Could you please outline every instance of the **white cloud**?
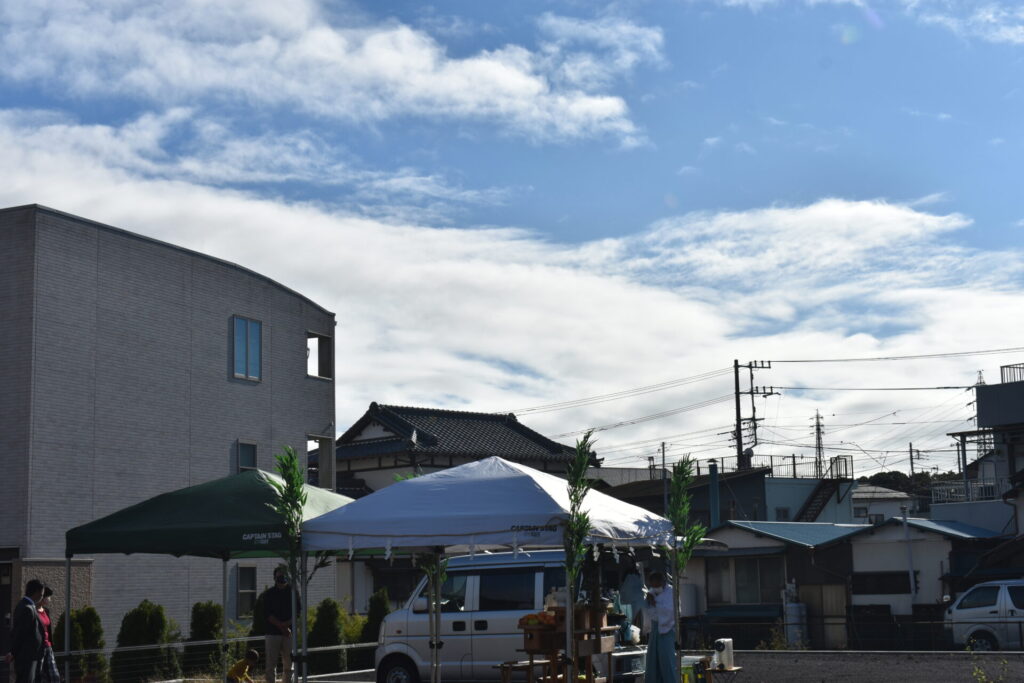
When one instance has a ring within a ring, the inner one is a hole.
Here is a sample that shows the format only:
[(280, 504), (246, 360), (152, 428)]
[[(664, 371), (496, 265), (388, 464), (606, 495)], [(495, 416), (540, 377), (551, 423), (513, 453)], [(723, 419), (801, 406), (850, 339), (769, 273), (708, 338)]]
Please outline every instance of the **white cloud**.
[(619, 20), (583, 21), (546, 15), (540, 25), (553, 41), (537, 53), (516, 44), (457, 58), (448, 55), (444, 45), (425, 32), (397, 22), (367, 24), (356, 17), (328, 17), (314, 0), (283, 4), (237, 0), (212, 4), (199, 0), (139, 4), (120, 0), (97, 6), (72, 0), (5, 2), (0, 21), (7, 28), (0, 49), (0, 74), (14, 82), (43, 82), (79, 97), (121, 96), (155, 102), (164, 106), (195, 105), (198, 98), (220, 103), (254, 104), (365, 125), (408, 115), (496, 124), (507, 132), (537, 140), (565, 141), (607, 135), (632, 145), (642, 140), (623, 99), (605, 91), (609, 83), (644, 62), (660, 61), (661, 32)]
[[(402, 219), (407, 214), (417, 214), (421, 221), (442, 222), (455, 204), (503, 204), (511, 192), (504, 188), (465, 189), (436, 173), (424, 173), (409, 167), (389, 171), (369, 170), (354, 160), (345, 160), (346, 151), (336, 150), (312, 133), (266, 134), (254, 137), (236, 137), (229, 127), (213, 119), (195, 118), (191, 110), (176, 107), (161, 114), (146, 114), (121, 126), (81, 125), (72, 119), (53, 112), (0, 110), (0, 123), (27, 142), (43, 149), (56, 146), (96, 160), (105, 166), (151, 178), (181, 180), (225, 187), (300, 182), (309, 185), (343, 188), (336, 201), (339, 206), (358, 207), (363, 214)], [(168, 151), (172, 138), (179, 149)]]
[(717, 146), (721, 143), (722, 139), (721, 137), (706, 137), (703, 141), (703, 145), (708, 148), (713, 148)]
[(752, 155), (757, 155), (757, 150), (753, 146), (746, 142), (741, 141), (735, 144), (734, 147), (735, 151), (743, 154)]
[(1024, 8), (1017, 4), (998, 2), (915, 0), (911, 3), (904, 0), (908, 12), (924, 23), (944, 27), (962, 38), (972, 38), (994, 43), (1024, 44)]
[[(620, 238), (562, 245), (520, 229), (434, 229), (412, 222), (393, 224), (314, 206), (268, 199), (203, 183), (193, 177), (156, 175), (130, 157), (159, 155), (159, 121), (147, 120), (104, 131), (66, 122), (42, 125), (33, 137), (7, 115), (0, 118), (0, 146), (4, 151), (0, 206), (38, 202), (218, 256), (262, 272), (338, 312), (338, 425), (344, 429), (372, 400), (499, 411), (637, 386), (723, 367), (736, 358), (840, 357), (979, 349), (1016, 345), (1019, 324), (1004, 312), (1019, 308), (1023, 257), (1016, 251), (983, 252), (955, 246), (955, 232), (971, 227), (970, 218), (957, 214), (930, 214), (903, 204), (825, 199), (807, 205), (679, 215)], [(759, 383), (795, 386), (889, 386), (970, 383), (978, 366), (991, 371), (1002, 359), (949, 359), (938, 363), (780, 367), (757, 377)], [(678, 407), (731, 392), (731, 376), (720, 380), (566, 412), (539, 414), (523, 421), (547, 433), (558, 433)], [(946, 396), (787, 393), (782, 410), (801, 422), (818, 407), (834, 413), (896, 410), (946, 400)], [(599, 450), (620, 442), (729, 424), (731, 409), (720, 406), (601, 435)], [(848, 438), (870, 448), (872, 434), (850, 430)], [(726, 442), (703, 455), (729, 455)], [(941, 426), (920, 444), (945, 438)], [(964, 310), (971, 310), (971, 325), (963, 325)], [(90, 132), (101, 142), (87, 146)]]

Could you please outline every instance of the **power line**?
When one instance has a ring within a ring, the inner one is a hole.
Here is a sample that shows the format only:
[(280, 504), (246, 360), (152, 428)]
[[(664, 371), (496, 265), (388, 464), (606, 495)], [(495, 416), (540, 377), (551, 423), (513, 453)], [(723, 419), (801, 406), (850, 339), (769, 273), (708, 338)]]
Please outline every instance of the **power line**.
[(564, 433), (547, 436), (551, 439), (554, 439), (582, 434), (588, 431), (598, 432), (642, 423), (666, 417), (707, 407), (733, 399), (733, 395), (729, 394), (689, 405), (652, 414), (604, 425), (586, 428)]
[(1024, 347), (1012, 347), (1008, 348), (955, 352), (894, 356), (818, 359), (806, 359), (772, 360), (771, 363), (824, 363), (857, 362), (896, 361), (911, 360), (919, 360), (941, 358), (949, 358), (973, 356), (996, 355), (1024, 352)]
[(973, 385), (965, 386), (946, 386), (924, 387), (816, 387), (794, 386), (773, 386), (772, 389), (778, 389), (794, 391), (919, 391), (942, 390), (965, 390), (972, 389)]
[(724, 368), (687, 377), (670, 380), (655, 384), (577, 399), (569, 400), (508, 411), (519, 415), (554, 411), (595, 404), (652, 393), (712, 379), (728, 373), (731, 368)]

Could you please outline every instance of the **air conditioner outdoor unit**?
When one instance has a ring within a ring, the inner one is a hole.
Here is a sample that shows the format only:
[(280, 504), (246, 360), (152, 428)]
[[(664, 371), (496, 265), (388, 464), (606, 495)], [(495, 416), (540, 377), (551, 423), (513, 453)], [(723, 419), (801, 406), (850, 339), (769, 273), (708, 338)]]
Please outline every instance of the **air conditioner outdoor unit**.
[(714, 648), (717, 656), (718, 668), (723, 669), (730, 669), (734, 668), (735, 664), (733, 648), (733, 640), (730, 638), (724, 638), (722, 639), (717, 639), (714, 644)]

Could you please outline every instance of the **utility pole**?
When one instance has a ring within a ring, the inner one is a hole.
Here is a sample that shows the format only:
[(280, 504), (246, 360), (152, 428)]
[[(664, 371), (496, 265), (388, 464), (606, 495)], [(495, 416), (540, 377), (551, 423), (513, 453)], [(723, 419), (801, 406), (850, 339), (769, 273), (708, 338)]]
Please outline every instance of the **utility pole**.
[(734, 359), (734, 376), (735, 398), (735, 433), (737, 464), (737, 469), (742, 469), (743, 460), (742, 415), (741, 417), (739, 371), (740, 366), (738, 359)]
[(816, 409), (815, 420), (815, 439), (816, 461), (815, 463), (816, 477), (820, 479), (823, 474), (823, 457), (822, 426), (820, 412)]
[[(748, 469), (751, 465), (750, 459), (745, 452), (743, 441), (743, 419), (741, 409), (741, 394), (747, 394), (751, 396), (752, 415), (750, 419), (752, 430), (753, 447), (757, 445), (756, 429), (758, 420), (754, 400), (755, 394), (765, 397), (778, 394), (773, 387), (759, 387), (753, 385), (753, 370), (758, 369), (771, 369), (771, 361), (752, 361), (746, 364), (739, 364), (738, 359), (734, 359), (735, 424), (735, 430), (737, 469)], [(740, 391), (740, 367), (749, 369), (750, 387), (749, 391)]]
[(663, 492), (663, 506), (664, 514), (668, 515), (668, 482), (665, 455), (665, 442), (661, 442), (661, 449), (662, 470)]
[(911, 441), (908, 445), (909, 454), (910, 470), (911, 481), (913, 484), (913, 479), (915, 475), (914, 468), (914, 453), (912, 443)]

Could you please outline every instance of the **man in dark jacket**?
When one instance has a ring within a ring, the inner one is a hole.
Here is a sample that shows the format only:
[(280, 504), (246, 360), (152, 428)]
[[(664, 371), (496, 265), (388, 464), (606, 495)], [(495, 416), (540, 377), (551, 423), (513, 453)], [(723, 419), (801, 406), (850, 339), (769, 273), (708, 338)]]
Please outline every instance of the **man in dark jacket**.
[(297, 605), (298, 597), (294, 590), (289, 584), (284, 567), (279, 567), (274, 570), (275, 585), (263, 593), (263, 605), (266, 618), (265, 647), (266, 654), (265, 673), (265, 683), (275, 683), (275, 671), (279, 658), (282, 662), (283, 675), (281, 681), (291, 681), (291, 654), (293, 623), (292, 599), (294, 594)]
[(7, 660), (13, 659), (17, 683), (35, 683), (39, 674), (44, 650), (44, 627), (38, 616), (37, 607), (43, 595), (43, 585), (37, 578), (27, 581), (25, 595), (14, 610), (11, 632), (11, 650)]

